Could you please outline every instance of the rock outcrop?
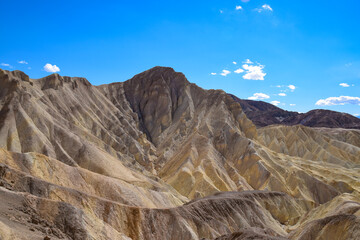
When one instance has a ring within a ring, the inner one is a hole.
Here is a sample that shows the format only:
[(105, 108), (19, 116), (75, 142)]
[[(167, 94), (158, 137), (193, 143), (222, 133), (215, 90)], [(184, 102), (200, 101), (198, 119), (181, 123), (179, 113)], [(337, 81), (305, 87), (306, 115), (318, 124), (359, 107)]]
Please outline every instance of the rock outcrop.
[(0, 71), (0, 239), (333, 239), (356, 239), (360, 237), (359, 229), (360, 189), (359, 179), (360, 155), (360, 131), (355, 129), (334, 128), (330, 129), (300, 126), (269, 126), (257, 129), (237, 99), (220, 90), (205, 90), (187, 81), (186, 77), (170, 68), (156, 67), (137, 75), (128, 81), (93, 87), (85, 78), (66, 77), (55, 74), (39, 79), (31, 79), (20, 71)]

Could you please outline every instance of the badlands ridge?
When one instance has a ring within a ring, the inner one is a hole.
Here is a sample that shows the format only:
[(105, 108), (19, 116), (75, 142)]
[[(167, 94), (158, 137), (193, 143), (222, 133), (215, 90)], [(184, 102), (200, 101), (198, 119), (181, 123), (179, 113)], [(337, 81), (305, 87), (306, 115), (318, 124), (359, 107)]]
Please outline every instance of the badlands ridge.
[(128, 81), (98, 86), (91, 85), (85, 78), (65, 77), (55, 74), (39, 79), (30, 79), (24, 72), (0, 70), (0, 240), (27, 239), (198, 239), (360, 239), (360, 132), (355, 125), (339, 126), (341, 119), (331, 129), (289, 124), (277, 125), (263, 124), (263, 117), (254, 124), (247, 116), (237, 98), (219, 90), (205, 90), (187, 81), (184, 75), (170, 68), (156, 67), (137, 75)]

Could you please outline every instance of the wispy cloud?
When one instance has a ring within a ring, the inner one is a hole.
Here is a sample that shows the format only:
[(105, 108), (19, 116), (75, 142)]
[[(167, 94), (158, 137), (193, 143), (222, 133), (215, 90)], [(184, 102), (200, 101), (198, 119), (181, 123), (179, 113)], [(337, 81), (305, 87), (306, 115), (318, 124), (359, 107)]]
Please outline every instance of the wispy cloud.
[(273, 11), (273, 10), (270, 5), (266, 4), (265, 3), (262, 7), (264, 10)]
[[(285, 93), (291, 91), (289, 92), (294, 92), (297, 87), (295, 85), (289, 84), (291, 85), (276, 85), (271, 87), (281, 88), (278, 90), (282, 93)], [(280, 95), (279, 93), (279, 96), (283, 96), (285, 95)]]
[(280, 93), (277, 95), (282, 96), (286, 96), (286, 94), (284, 93)]
[(267, 11), (271, 11), (272, 12), (273, 11), (272, 7), (268, 4), (265, 4), (260, 7), (262, 8), (256, 8), (255, 10), (260, 13), (260, 12)]
[(262, 93), (254, 93), (253, 96), (247, 98), (250, 100), (261, 100), (268, 99), (271, 97), (266, 94)]
[(20, 64), (27, 64), (29, 63), (24, 60), (22, 60), (17, 62)]
[(287, 87), (293, 92), (296, 88), (296, 86), (292, 85), (288, 85)]
[(340, 83), (339, 85), (343, 87), (350, 87), (350, 85), (346, 83)]
[(276, 106), (277, 106), (281, 103), (278, 101), (271, 101), (270, 103)]
[(229, 70), (222, 70), (222, 73), (221, 71), (220, 75), (225, 76), (226, 76), (231, 73)]
[(288, 104), (291, 106), (296, 106), (296, 104)]
[(244, 3), (251, 1), (249, 0), (241, 0), (242, 2), (246, 2)]
[(14, 67), (7, 63), (0, 63), (0, 66), (9, 67), (7, 68), (12, 68)]
[(234, 72), (238, 74), (245, 72), (244, 71), (244, 70), (240, 68), (234, 71)]
[(209, 73), (212, 75), (217, 75), (217, 73), (211, 72), (213, 73)]
[(235, 9), (238, 10), (242, 10), (243, 9), (242, 6), (236, 6)]
[(360, 114), (352, 114), (357, 117), (360, 116)]
[(262, 65), (253, 66), (253, 65), (244, 64), (243, 67), (246, 71), (246, 73), (243, 77), (244, 79), (251, 80), (264, 80), (264, 78), (266, 75), (266, 74), (263, 70), (264, 66)]
[(43, 68), (46, 72), (53, 72), (51, 73), (59, 72), (60, 70), (60, 68), (58, 66), (50, 64), (51, 63), (47, 63)]
[(234, 61), (233, 60), (233, 64), (236, 65), (238, 63)]
[(349, 104), (356, 105), (360, 105), (360, 98), (358, 97), (345, 96), (341, 96), (339, 97), (330, 97), (325, 99), (321, 99), (316, 102), (315, 104), (319, 106), (325, 106), (342, 105)]

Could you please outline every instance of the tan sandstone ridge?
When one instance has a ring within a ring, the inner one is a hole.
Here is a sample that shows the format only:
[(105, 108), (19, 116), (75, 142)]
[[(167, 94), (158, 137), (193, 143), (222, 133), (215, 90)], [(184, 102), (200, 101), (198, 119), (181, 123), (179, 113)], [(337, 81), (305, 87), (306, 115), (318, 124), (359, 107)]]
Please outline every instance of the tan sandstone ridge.
[(65, 77), (55, 74), (39, 79), (30, 79), (24, 72), (0, 70), (0, 239), (360, 239), (360, 130), (335, 128), (331, 129), (276, 125), (257, 129), (246, 116), (238, 102), (221, 90), (205, 90), (188, 82), (183, 74), (166, 67), (156, 67), (137, 75), (128, 81), (98, 86), (91, 85), (85, 78)]

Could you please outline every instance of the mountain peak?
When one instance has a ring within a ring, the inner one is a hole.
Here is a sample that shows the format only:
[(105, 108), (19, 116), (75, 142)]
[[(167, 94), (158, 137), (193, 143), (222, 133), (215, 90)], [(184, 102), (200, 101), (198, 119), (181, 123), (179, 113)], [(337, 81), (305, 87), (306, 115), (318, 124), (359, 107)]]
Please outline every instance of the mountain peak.
[(180, 72), (176, 72), (173, 68), (169, 67), (156, 66), (152, 68), (136, 75), (134, 77), (124, 83), (132, 85), (137, 84), (139, 84), (143, 86), (147, 85), (158, 84), (165, 86), (165, 85), (173, 87), (178, 87), (181, 85), (185, 85), (189, 84), (189, 83), (184, 74)]

